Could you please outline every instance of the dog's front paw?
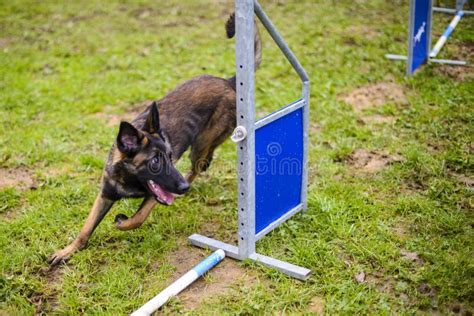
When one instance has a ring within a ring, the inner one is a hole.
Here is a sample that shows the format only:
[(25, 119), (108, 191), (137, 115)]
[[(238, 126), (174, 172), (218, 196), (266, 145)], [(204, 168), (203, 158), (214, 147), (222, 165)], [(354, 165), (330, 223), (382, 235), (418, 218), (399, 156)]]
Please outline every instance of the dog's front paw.
[(49, 257), (48, 262), (52, 266), (60, 264), (65, 263), (69, 260), (71, 256), (77, 249), (74, 245), (70, 245), (65, 248), (56, 252), (52, 255)]
[(116, 216), (114, 221), (116, 225), (116, 226), (120, 226), (121, 225), (123, 221), (127, 220), (129, 218), (125, 215), (123, 214), (120, 214), (116, 215)]

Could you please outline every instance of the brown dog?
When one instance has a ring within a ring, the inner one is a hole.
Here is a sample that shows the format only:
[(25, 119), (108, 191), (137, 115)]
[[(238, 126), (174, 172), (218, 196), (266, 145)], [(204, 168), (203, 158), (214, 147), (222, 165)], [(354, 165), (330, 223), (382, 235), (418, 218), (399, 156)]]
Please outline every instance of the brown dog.
[[(204, 75), (188, 81), (177, 87), (162, 99), (152, 103), (136, 118), (131, 123), (121, 122), (117, 139), (110, 151), (101, 180), (101, 190), (96, 199), (83, 227), (78, 236), (70, 245), (52, 255), (48, 262), (53, 265), (67, 261), (74, 252), (85, 247), (92, 233), (116, 201), (123, 198), (144, 198), (143, 203), (131, 219), (121, 213), (115, 217), (116, 227), (121, 230), (129, 230), (141, 226), (157, 202), (168, 206), (173, 202), (174, 194), (184, 194), (189, 189), (189, 185), (199, 173), (206, 170), (210, 165), (214, 151), (232, 132), (236, 124), (235, 110), (236, 102), (236, 78), (225, 79)], [(190, 158), (192, 166), (186, 181), (173, 165), (190, 146), (191, 148)], [(259, 66), (261, 59), (261, 42), (257, 27), (255, 24), (255, 69)], [(227, 38), (233, 38), (235, 31), (234, 15), (231, 15), (226, 24)]]

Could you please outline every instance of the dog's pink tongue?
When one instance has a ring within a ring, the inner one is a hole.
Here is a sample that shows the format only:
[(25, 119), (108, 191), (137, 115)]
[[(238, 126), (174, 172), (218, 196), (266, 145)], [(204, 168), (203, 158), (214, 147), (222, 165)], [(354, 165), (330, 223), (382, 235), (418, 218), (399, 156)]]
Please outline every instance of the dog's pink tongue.
[(168, 205), (171, 205), (173, 203), (174, 199), (174, 195), (171, 193), (164, 190), (161, 192), (163, 193), (162, 196), (165, 201)]
[(164, 189), (159, 185), (151, 180), (148, 183), (150, 188), (154, 193), (157, 197), (157, 199), (163, 202), (168, 205), (172, 204), (174, 200), (174, 195)]

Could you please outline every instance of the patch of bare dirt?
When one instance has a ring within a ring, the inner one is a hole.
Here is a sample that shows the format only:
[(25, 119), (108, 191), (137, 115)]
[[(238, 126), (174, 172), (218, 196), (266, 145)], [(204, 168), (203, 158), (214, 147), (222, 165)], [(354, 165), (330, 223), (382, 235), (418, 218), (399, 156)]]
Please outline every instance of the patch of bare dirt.
[(445, 308), (447, 311), (451, 311), (453, 313), (457, 315), (470, 316), (472, 316), (474, 312), (472, 306), (470, 307), (465, 306), (465, 305), (458, 302), (450, 302), (452, 303), (448, 303)]
[(393, 292), (395, 285), (393, 279), (389, 278), (385, 276), (383, 271), (377, 271), (375, 272), (367, 275), (366, 278), (366, 282), (369, 284), (374, 285), (377, 289), (378, 291), (386, 293), (390, 293)]
[[(471, 65), (465, 66), (461, 66), (445, 65), (439, 64), (441, 65), (436, 65), (435, 72), (439, 74), (444, 75), (453, 79), (460, 81), (465, 81), (474, 80), (474, 67)], [(466, 41), (459, 45), (453, 46), (455, 45), (449, 47), (454, 50), (453, 59), (458, 60), (462, 60), (466, 61), (471, 64), (472, 64), (474, 53), (474, 41)]]
[(74, 172), (74, 169), (67, 166), (58, 166), (60, 167), (52, 166), (47, 166), (49, 167), (42, 168), (42, 175), (46, 177), (55, 177), (60, 176), (66, 174), (72, 176), (76, 176), (79, 174), (76, 172)]
[(435, 68), (435, 73), (440, 74), (459, 81), (465, 81), (474, 80), (474, 67), (470, 66), (463, 66), (443, 65), (439, 65), (441, 66)]
[(344, 36), (343, 37), (343, 44), (346, 46), (361, 46), (361, 43), (358, 42), (356, 38), (352, 35), (346, 35)]
[[(196, 308), (201, 305), (204, 301), (212, 297), (216, 297), (224, 294), (230, 290), (232, 285), (242, 280), (246, 285), (250, 285), (255, 281), (256, 277), (250, 272), (240, 267), (234, 259), (226, 258), (211, 270), (207, 274), (204, 278), (200, 278), (186, 289), (178, 296), (180, 301), (187, 309), (191, 310)], [(172, 282), (191, 269), (195, 265), (205, 258), (207, 254), (205, 251), (186, 245), (182, 245), (177, 251), (173, 252), (169, 258), (170, 264), (176, 268), (176, 271), (166, 284), (168, 284)]]
[(353, 25), (348, 28), (347, 33), (348, 34), (362, 34), (366, 39), (371, 40), (372, 40), (379, 36), (379, 32), (378, 32), (373, 28), (368, 25)]
[(321, 132), (321, 125), (317, 123), (313, 123), (312, 125), (311, 123), (310, 129), (310, 133), (313, 134), (320, 134)]
[(408, 237), (408, 231), (407, 224), (403, 222), (399, 222), (393, 226), (392, 229), (393, 232), (399, 239), (404, 240)]
[(118, 107), (109, 105), (106, 106), (103, 112), (99, 112), (94, 114), (95, 117), (102, 121), (106, 123), (107, 126), (118, 126), (121, 121), (126, 121), (130, 122), (146, 109), (146, 107), (151, 104), (152, 100), (149, 100), (136, 104), (130, 107), (130, 109), (123, 114), (116, 114), (118, 111)]
[(349, 93), (343, 94), (339, 96), (339, 99), (351, 105), (356, 112), (361, 112), (366, 109), (376, 108), (388, 103), (392, 103), (398, 105), (405, 105), (409, 103), (405, 95), (403, 87), (393, 82), (381, 82), (376, 84), (361, 87)]
[(13, 187), (17, 189), (36, 189), (35, 181), (29, 170), (25, 168), (15, 168), (11, 169), (7, 168), (0, 168), (0, 188), (9, 187)]
[(392, 124), (396, 119), (395, 117), (391, 116), (386, 116), (378, 114), (374, 114), (376, 115), (362, 116), (361, 118), (362, 122), (366, 124), (370, 123), (373, 124)]
[(7, 38), (0, 38), (0, 49), (2, 49), (8, 47), (11, 42), (12, 42), (11, 39)]
[(39, 274), (46, 279), (46, 280), (49, 285), (56, 284), (62, 280), (62, 271), (61, 266), (51, 266), (53, 267), (49, 267), (40, 269)]
[[(0, 218), (6, 222), (10, 222), (18, 217), (21, 213), (19, 210), (19, 208), (20, 206), (15, 207), (15, 208), (7, 210), (5, 213), (1, 214), (0, 213)], [(23, 199), (20, 201), (20, 205), (24, 204), (25, 203), (25, 199)]]
[(470, 40), (472, 41), (464, 41), (453, 47), (455, 47), (455, 58), (458, 59), (462, 60), (471, 61), (474, 57), (474, 41)]
[(360, 284), (365, 282), (366, 275), (365, 272), (362, 271), (360, 272), (356, 275), (353, 277), (355, 278), (356, 282)]
[[(410, 296), (404, 292), (403, 288), (407, 287), (404, 280), (398, 280), (392, 276), (386, 276), (384, 271), (377, 271), (367, 275), (366, 280), (367, 284), (374, 286), (378, 291), (392, 295), (396, 296), (401, 300), (405, 302), (409, 303), (414, 299)], [(436, 300), (437, 290), (426, 283), (420, 283), (417, 287), (417, 291), (424, 296), (431, 300)]]
[(417, 288), (418, 292), (431, 298), (434, 298), (436, 295), (437, 294), (435, 289), (431, 287), (426, 283), (421, 283)]
[(428, 142), (427, 144), (427, 148), (431, 153), (436, 154), (442, 153), (445, 149), (445, 148), (446, 147), (441, 144), (432, 143)]
[(323, 298), (316, 296), (314, 296), (310, 303), (308, 310), (312, 313), (313, 313), (317, 315), (323, 314), (324, 312), (325, 303)]
[(46, 280), (47, 286), (43, 293), (34, 293), (30, 296), (29, 300), (35, 307), (35, 315), (39, 315), (48, 314), (54, 311), (57, 305), (58, 291), (55, 286), (62, 282), (62, 271), (61, 267), (57, 266), (55, 267), (43, 268), (39, 270), (39, 275)]
[(474, 190), (474, 178), (471, 176), (463, 174), (455, 173), (453, 172), (449, 174), (463, 184), (468, 188)]
[(409, 261), (415, 262), (417, 265), (422, 266), (424, 263), (423, 259), (419, 257), (420, 256), (416, 253), (415, 252), (401, 251), (401, 254), (403, 258)]
[(399, 281), (390, 276), (386, 276), (383, 271), (378, 271), (371, 274), (367, 275), (366, 282), (371, 285), (375, 287), (379, 292), (385, 293), (396, 296), (401, 300), (405, 302), (410, 302), (410, 297), (405, 293), (403, 289), (407, 286), (404, 281), (399, 280)]
[(145, 19), (151, 15), (153, 13), (154, 13), (152, 8), (146, 7), (142, 7), (144, 8), (139, 8), (131, 12), (133, 16), (134, 16), (139, 19)]
[(388, 165), (395, 162), (399, 162), (404, 159), (399, 155), (391, 155), (386, 152), (372, 151), (367, 150), (363, 149), (356, 149), (347, 159), (348, 163), (357, 169), (364, 172), (370, 173), (374, 173), (382, 169)]

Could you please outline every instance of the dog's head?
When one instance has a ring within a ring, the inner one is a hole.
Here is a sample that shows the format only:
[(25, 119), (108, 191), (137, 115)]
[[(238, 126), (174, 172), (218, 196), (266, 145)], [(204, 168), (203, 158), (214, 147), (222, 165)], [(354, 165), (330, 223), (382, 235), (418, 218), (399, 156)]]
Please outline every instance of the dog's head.
[(139, 183), (155, 197), (158, 202), (165, 205), (170, 205), (174, 199), (174, 194), (183, 194), (188, 191), (189, 187), (188, 183), (174, 166), (172, 158), (172, 151), (170, 146), (165, 139), (160, 129), (159, 114), (155, 101), (150, 107), (142, 129), (138, 129), (131, 124), (126, 122), (121, 122), (119, 131), (116, 142), (117, 148), (121, 154), (122, 158), (119, 163), (123, 164), (121, 169), (126, 171), (129, 182)]

